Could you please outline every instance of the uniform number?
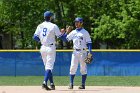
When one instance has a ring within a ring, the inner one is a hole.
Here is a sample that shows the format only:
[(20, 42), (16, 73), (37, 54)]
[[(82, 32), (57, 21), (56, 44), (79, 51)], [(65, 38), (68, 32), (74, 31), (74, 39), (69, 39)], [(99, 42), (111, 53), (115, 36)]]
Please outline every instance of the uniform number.
[(46, 36), (47, 30), (47, 28), (43, 28), (43, 36)]
[(81, 40), (78, 40), (78, 45), (81, 45)]

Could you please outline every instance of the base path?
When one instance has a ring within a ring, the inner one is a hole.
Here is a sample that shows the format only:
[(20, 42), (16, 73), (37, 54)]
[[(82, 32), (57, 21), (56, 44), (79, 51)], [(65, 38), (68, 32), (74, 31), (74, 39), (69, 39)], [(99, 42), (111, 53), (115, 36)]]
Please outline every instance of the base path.
[(82, 90), (80, 90), (79, 91), (78, 86), (74, 86), (74, 89), (73, 90), (69, 90), (68, 87), (69, 86), (56, 86), (56, 90), (47, 91), (41, 88), (41, 86), (0, 86), (0, 93), (140, 93), (140, 87), (131, 87), (115, 86), (86, 86), (86, 89)]

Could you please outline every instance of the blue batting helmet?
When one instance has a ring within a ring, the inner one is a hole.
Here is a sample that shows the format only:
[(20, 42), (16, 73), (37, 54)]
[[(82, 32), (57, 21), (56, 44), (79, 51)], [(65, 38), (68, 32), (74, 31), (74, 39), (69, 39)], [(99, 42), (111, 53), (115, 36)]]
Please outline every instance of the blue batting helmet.
[(49, 17), (53, 16), (53, 13), (49, 11), (47, 11), (44, 13), (44, 17)]
[(75, 22), (83, 22), (83, 19), (81, 17), (77, 17), (76, 19), (75, 17)]

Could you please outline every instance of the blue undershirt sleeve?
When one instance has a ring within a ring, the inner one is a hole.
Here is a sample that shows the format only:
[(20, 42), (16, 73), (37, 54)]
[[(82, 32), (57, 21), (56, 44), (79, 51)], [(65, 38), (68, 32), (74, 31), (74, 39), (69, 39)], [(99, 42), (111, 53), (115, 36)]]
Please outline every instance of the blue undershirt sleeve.
[(38, 36), (36, 35), (34, 35), (33, 38), (35, 41), (40, 42), (40, 40)]
[(91, 53), (92, 49), (92, 43), (87, 43), (87, 46), (90, 53)]
[(67, 42), (68, 41), (66, 37), (67, 37), (67, 34), (65, 33), (59, 38), (65, 42)]

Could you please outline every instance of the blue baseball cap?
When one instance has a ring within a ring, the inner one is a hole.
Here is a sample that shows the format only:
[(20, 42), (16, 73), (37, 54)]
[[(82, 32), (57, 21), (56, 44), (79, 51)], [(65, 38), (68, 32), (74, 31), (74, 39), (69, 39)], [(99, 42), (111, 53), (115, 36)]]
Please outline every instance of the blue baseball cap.
[(50, 17), (54, 14), (52, 12), (48, 11), (47, 10), (44, 14), (44, 17)]
[(83, 19), (81, 17), (77, 17), (76, 19), (75, 17), (75, 22), (83, 22)]

